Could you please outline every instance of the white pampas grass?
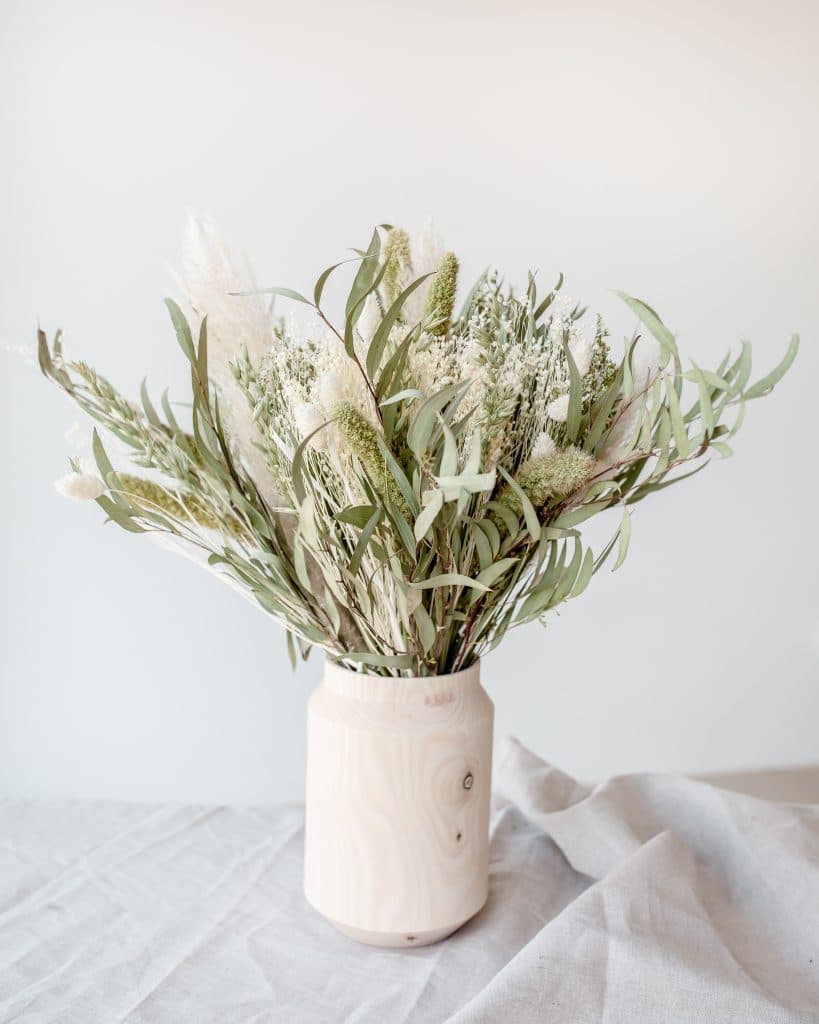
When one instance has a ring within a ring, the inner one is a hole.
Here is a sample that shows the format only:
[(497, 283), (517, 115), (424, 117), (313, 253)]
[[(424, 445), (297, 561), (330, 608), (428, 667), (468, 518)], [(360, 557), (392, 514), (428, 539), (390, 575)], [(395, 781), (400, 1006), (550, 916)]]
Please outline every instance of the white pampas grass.
[(606, 447), (601, 451), (598, 461), (600, 467), (607, 468), (614, 465), (631, 450), (633, 443), (642, 424), (643, 416), (645, 412), (645, 400), (641, 397), (630, 404), (619, 414), (609, 433)]
[(308, 402), (300, 402), (293, 407), (293, 416), (296, 427), (302, 440), (310, 438), (310, 445), (317, 450), (327, 450), (327, 432), (320, 429), (326, 421), (317, 407)]
[[(428, 218), (419, 237), (413, 240), (412, 248), (413, 270), (413, 280), (434, 272), (438, 269), (445, 252), (441, 238), (433, 220)], [(420, 321), (423, 315), (427, 298), (434, 279), (430, 277), (409, 297), (405, 305), (405, 316), (410, 325)]]
[(231, 444), (268, 504), (278, 505), (278, 498), (270, 482), (270, 474), (264, 457), (258, 447), (261, 439), (253, 420), (246, 397), (236, 383), (230, 369), (244, 346), (253, 365), (257, 367), (262, 358), (274, 345), (273, 314), (262, 295), (238, 295), (234, 293), (252, 291), (256, 286), (251, 273), (236, 266), (223, 240), (210, 220), (199, 220), (189, 214), (184, 238), (180, 273), (174, 276), (183, 296), (183, 307), (193, 322), (207, 316), (209, 372), (219, 390), (223, 419)]
[(235, 293), (251, 292), (257, 287), (250, 269), (238, 267), (214, 225), (209, 219), (199, 220), (189, 213), (182, 248), (181, 270), (176, 279), (195, 321), (207, 315), (208, 331), (209, 369), (218, 382), (231, 378), (229, 363), (235, 360), (243, 345), (246, 349), (254, 366), (270, 348), (274, 340), (272, 315), (266, 297), (258, 294), (243, 295)]
[[(347, 355), (341, 343), (333, 336), (328, 334), (316, 355), (317, 382), (315, 387), (309, 396), (310, 400), (319, 406), (326, 420), (332, 418), (334, 407), (341, 401), (350, 402), (365, 416), (372, 418), (375, 414), (370, 393), (358, 367)], [(363, 363), (366, 357), (366, 348), (358, 344), (357, 349), (359, 360)]]
[(634, 383), (632, 396), (619, 414), (609, 434), (605, 448), (601, 451), (598, 460), (598, 466), (602, 472), (617, 465), (621, 459), (629, 453), (642, 426), (647, 404), (647, 393), (657, 378), (660, 372), (661, 349), (659, 343), (651, 336), (640, 336), (632, 354), (632, 368)]
[(593, 340), (589, 339), (582, 331), (579, 327), (576, 331), (571, 331), (568, 348), (577, 367), (578, 373), (581, 378), (585, 377), (590, 368), (593, 356)]
[(334, 406), (346, 398), (343, 381), (338, 372), (328, 369), (321, 373), (318, 380), (316, 389), (318, 400), (325, 412), (330, 413)]
[(641, 335), (636, 344), (632, 356), (632, 366), (635, 388), (635, 393), (651, 386), (660, 372), (661, 348), (656, 339), (651, 336)]
[(413, 248), (414, 256), (414, 264), (416, 272), (419, 276), (436, 270), (444, 254), (444, 246), (436, 225), (432, 219), (428, 219), (425, 224), (417, 243)]
[(56, 480), (54, 484), (56, 492), (64, 496), (79, 500), (95, 500), (105, 493), (106, 487), (102, 480), (94, 474), (72, 472)]

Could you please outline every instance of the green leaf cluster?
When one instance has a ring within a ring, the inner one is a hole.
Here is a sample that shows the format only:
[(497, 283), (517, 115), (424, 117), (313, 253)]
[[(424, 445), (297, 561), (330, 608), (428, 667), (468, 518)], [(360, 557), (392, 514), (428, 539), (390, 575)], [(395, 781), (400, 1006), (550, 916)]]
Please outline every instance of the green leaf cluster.
[[(619, 362), (612, 357), (602, 328), (597, 329), (591, 361), (581, 370), (569, 344), (568, 328), (585, 314), (578, 306), (562, 321), (554, 309), (563, 279), (542, 299), (532, 274), (522, 298), (503, 291), (485, 274), (455, 315), (458, 259), (447, 253), (435, 274), (413, 279), (410, 239), (398, 229), (381, 227), (357, 256), (342, 319), (337, 324), (323, 306), (326, 283), (347, 264), (337, 263), (320, 274), (309, 297), (284, 287), (266, 291), (309, 306), (343, 353), (366, 401), (338, 400), (325, 421), (305, 437), (298, 433), (291, 394), (271, 383), (238, 346), (234, 374), (256, 424), (270, 479), (254, 477), (224, 422), (222, 395), (209, 378), (207, 317), (194, 325), (171, 299), (167, 304), (176, 340), (189, 369), (190, 387), (183, 424), (166, 392), (156, 404), (143, 383), (138, 403), (128, 400), (86, 363), (66, 361), (60, 336), (37, 335), (42, 372), (130, 450), (131, 461), (148, 475), (120, 472), (113, 467), (100, 434), (94, 437), (94, 458), (107, 491), (97, 501), (109, 519), (130, 532), (163, 532), (204, 552), (213, 570), (226, 575), (288, 630), (291, 657), (306, 656), (315, 644), (347, 667), (387, 676), (458, 672), (495, 647), (511, 628), (543, 617), (586, 589), (593, 575), (613, 556), (616, 570), (627, 556), (635, 504), (701, 470), (712, 450), (725, 457), (749, 402), (768, 394), (790, 367), (798, 349), (796, 336), (777, 368), (751, 384), (751, 349), (747, 343), (712, 370), (684, 366), (673, 335), (647, 303), (622, 295), (641, 325)], [(565, 395), (566, 418), (552, 425), (553, 452), (534, 454), (537, 402)], [(505, 356), (548, 366), (555, 391), (543, 391), (537, 380), (503, 392)], [(620, 526), (598, 556), (585, 544), (579, 527), (590, 517), (613, 507), (621, 509)], [(475, 400), (475, 383), (449, 371), (467, 344), (486, 352), (482, 405)], [(442, 352), (439, 384), (422, 387), (417, 366), (429, 352)], [(291, 353), (305, 387), (314, 387), (313, 348)], [(661, 357), (647, 370), (637, 357), (647, 338), (656, 340)], [(379, 321), (366, 339), (359, 324), (367, 301), (379, 310)]]

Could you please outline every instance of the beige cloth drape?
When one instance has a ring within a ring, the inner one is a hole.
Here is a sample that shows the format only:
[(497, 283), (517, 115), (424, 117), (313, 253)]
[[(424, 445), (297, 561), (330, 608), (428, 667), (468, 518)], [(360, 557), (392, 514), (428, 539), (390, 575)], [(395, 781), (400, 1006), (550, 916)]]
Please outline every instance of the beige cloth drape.
[(496, 753), (490, 900), (483, 912), (459, 933), (440, 945), (408, 951), (376, 950), (349, 942), (310, 910), (302, 894), (302, 813), (300, 807), (224, 808), (62, 803), (6, 803), (0, 807), (0, 1022), (75, 1024), (262, 1024), (310, 1022), (568, 1024), (806, 1024), (819, 1021), (819, 807), (771, 804), (675, 776), (639, 775), (615, 779), (590, 791), (534, 757), (513, 741), (504, 741)]

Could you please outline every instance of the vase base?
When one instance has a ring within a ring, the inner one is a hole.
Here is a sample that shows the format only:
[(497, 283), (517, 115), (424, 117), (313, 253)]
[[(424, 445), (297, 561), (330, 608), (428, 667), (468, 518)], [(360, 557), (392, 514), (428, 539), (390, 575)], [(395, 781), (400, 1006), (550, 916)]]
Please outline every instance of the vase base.
[(330, 918), (326, 918), (336, 929), (346, 936), (358, 942), (372, 946), (387, 948), (410, 948), (429, 945), (440, 941), (450, 936), (465, 924), (471, 918), (466, 918), (456, 923), (439, 928), (425, 931), (385, 932), (362, 929), (343, 924)]

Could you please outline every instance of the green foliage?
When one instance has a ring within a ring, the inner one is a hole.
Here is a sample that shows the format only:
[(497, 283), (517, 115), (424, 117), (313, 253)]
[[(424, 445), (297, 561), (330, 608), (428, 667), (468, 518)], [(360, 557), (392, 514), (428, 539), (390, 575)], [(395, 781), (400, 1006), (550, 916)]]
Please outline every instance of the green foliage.
[[(588, 480), (594, 465), (593, 456), (571, 445), (550, 455), (530, 459), (521, 465), (516, 476), (516, 482), (536, 510), (543, 510), (550, 498), (565, 498), (579, 490)], [(498, 490), (497, 499), (516, 514), (522, 513), (522, 502), (512, 485), (507, 484)]]
[(403, 515), (409, 519), (409, 507), (398, 484), (388, 469), (385, 457), (379, 445), (378, 432), (350, 402), (339, 402), (334, 408), (334, 422), (343, 438), (360, 461), (379, 496), (387, 501)]
[[(229, 577), (288, 629), (291, 658), (318, 645), (342, 665), (387, 676), (459, 671), (496, 646), (511, 627), (536, 620), (585, 590), (594, 574), (613, 556), (615, 569), (623, 565), (631, 536), (633, 505), (702, 469), (712, 449), (724, 457), (749, 401), (769, 393), (796, 358), (796, 337), (778, 368), (752, 384), (749, 345), (711, 371), (693, 365), (684, 370), (674, 337), (654, 310), (640, 300), (622, 296), (643, 326), (619, 360), (613, 357), (600, 319), (587, 332), (583, 308), (561, 300), (561, 281), (542, 299), (531, 274), (525, 294), (517, 296), (493, 274), (483, 275), (454, 316), (458, 263), (452, 253), (441, 256), (434, 276), (412, 280), (413, 253), (405, 231), (376, 229), (366, 250), (359, 251), (342, 323), (336, 325), (322, 304), (326, 284), (342, 263), (321, 273), (310, 298), (286, 288), (267, 291), (310, 307), (327, 334), (307, 340), (293, 337), (282, 321), (271, 335), (271, 352), (256, 366), (236, 340), (233, 393), (210, 379), (207, 320), (193, 325), (178, 304), (167, 301), (174, 332), (190, 371), (189, 414), (181, 425), (167, 394), (154, 403), (143, 383), (138, 404), (125, 399), (86, 363), (65, 361), (61, 337), (38, 337), (41, 370), (106, 430), (128, 446), (133, 464), (151, 471), (151, 477), (116, 471), (96, 434), (93, 453), (106, 491), (97, 501), (109, 519), (128, 531), (167, 533), (206, 552), (213, 570)], [(579, 527), (590, 517), (613, 507), (621, 509), (620, 526), (598, 556), (585, 544)], [(238, 432), (237, 396), (245, 402), (254, 434)]]
[(171, 490), (152, 480), (130, 474), (121, 474), (118, 478), (122, 495), (135, 505), (145, 509), (167, 514), (170, 518), (191, 523), (215, 531), (226, 531), (238, 537), (243, 535), (244, 529), (240, 521), (229, 515), (218, 516), (207, 502), (202, 500), (194, 493), (186, 494), (177, 490)]

